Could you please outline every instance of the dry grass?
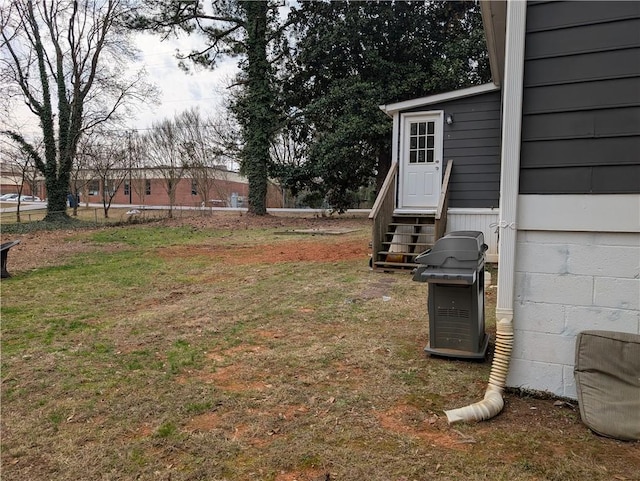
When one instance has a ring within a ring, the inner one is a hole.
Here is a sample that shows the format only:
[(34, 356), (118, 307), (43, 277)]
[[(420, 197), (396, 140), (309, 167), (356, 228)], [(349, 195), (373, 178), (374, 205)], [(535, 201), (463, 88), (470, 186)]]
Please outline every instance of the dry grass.
[[(483, 394), (490, 364), (426, 358), (422, 350), (427, 343), (426, 284), (412, 282), (408, 274), (372, 273), (367, 267), (368, 222), (360, 219), (251, 219), (245, 218), (184, 219), (171, 225), (148, 225), (26, 238), (12, 261), (14, 278), (2, 282), (2, 480), (352, 480), (638, 480), (639, 446), (596, 437), (581, 423), (576, 408), (510, 392), (504, 412), (489, 423), (448, 426), (441, 411), (478, 400)], [(355, 227), (355, 232), (337, 236), (274, 236), (285, 228), (329, 226)], [(38, 260), (20, 264), (31, 242), (60, 246), (55, 261), (38, 268)], [(493, 331), (493, 290), (487, 292), (489, 332)]]
[[(103, 207), (97, 207), (93, 204), (89, 206), (83, 205), (79, 206), (74, 217), (72, 208), (67, 209), (68, 215), (74, 219), (98, 225), (104, 225), (120, 223), (127, 223), (133, 221), (143, 221), (167, 218), (168, 211), (163, 209), (155, 209), (151, 208), (139, 209), (139, 214), (131, 215), (126, 213), (137, 207), (111, 207), (108, 211), (108, 217), (105, 216)], [(20, 215), (20, 223), (26, 224), (43, 220), (47, 214), (46, 205), (27, 203), (21, 204)], [(16, 223), (17, 219), (17, 202), (1, 202), (0, 207), (4, 210), (0, 214), (0, 223), (5, 226)], [(199, 216), (208, 216), (212, 211), (194, 211), (177, 209), (172, 214), (177, 218), (187, 217)], [(38, 210), (33, 206), (41, 206)]]

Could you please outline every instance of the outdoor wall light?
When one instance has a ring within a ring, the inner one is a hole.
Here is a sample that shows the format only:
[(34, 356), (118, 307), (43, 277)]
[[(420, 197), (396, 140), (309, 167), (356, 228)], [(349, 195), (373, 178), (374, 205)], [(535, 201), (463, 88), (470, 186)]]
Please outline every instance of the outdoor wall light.
[(454, 123), (454, 119), (452, 114), (447, 114), (446, 119), (446, 120), (447, 125), (452, 125)]

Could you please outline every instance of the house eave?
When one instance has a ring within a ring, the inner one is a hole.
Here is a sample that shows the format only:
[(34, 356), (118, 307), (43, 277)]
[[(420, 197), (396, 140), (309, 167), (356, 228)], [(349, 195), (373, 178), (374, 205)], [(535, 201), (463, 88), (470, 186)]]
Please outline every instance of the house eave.
[(506, 30), (506, 18), (507, 2), (504, 0), (481, 0), (480, 6), (491, 72), (493, 82), (498, 86), (502, 85), (504, 78), (505, 54)]
[(458, 99), (487, 93), (499, 90), (501, 88), (493, 83), (489, 83), (481, 85), (433, 95), (409, 100), (385, 105), (380, 105), (379, 108), (392, 118), (395, 113), (402, 111), (421, 107), (439, 103)]

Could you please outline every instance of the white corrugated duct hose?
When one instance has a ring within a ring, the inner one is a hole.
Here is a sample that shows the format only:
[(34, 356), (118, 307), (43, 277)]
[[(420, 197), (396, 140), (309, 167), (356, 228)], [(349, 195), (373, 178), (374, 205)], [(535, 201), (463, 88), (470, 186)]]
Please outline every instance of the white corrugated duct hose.
[(502, 395), (505, 385), (508, 373), (513, 341), (513, 324), (511, 319), (503, 319), (496, 324), (496, 341), (492, 366), (487, 388), (484, 397), (481, 401), (475, 403), (461, 408), (445, 411), (449, 424), (464, 421), (481, 421), (489, 419), (497, 415), (502, 409), (504, 405), (504, 401)]

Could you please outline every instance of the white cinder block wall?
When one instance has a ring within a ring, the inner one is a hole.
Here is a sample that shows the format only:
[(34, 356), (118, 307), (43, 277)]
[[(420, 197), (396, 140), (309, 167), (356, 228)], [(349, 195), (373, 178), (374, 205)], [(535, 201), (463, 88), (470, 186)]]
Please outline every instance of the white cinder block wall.
[(551, 392), (556, 395), (571, 398), (577, 397), (573, 373), (576, 335), (582, 330), (596, 329), (635, 333), (640, 334), (640, 233), (610, 233), (551, 231), (519, 231), (517, 239), (515, 270), (514, 321), (515, 335), (513, 354), (507, 386)]

